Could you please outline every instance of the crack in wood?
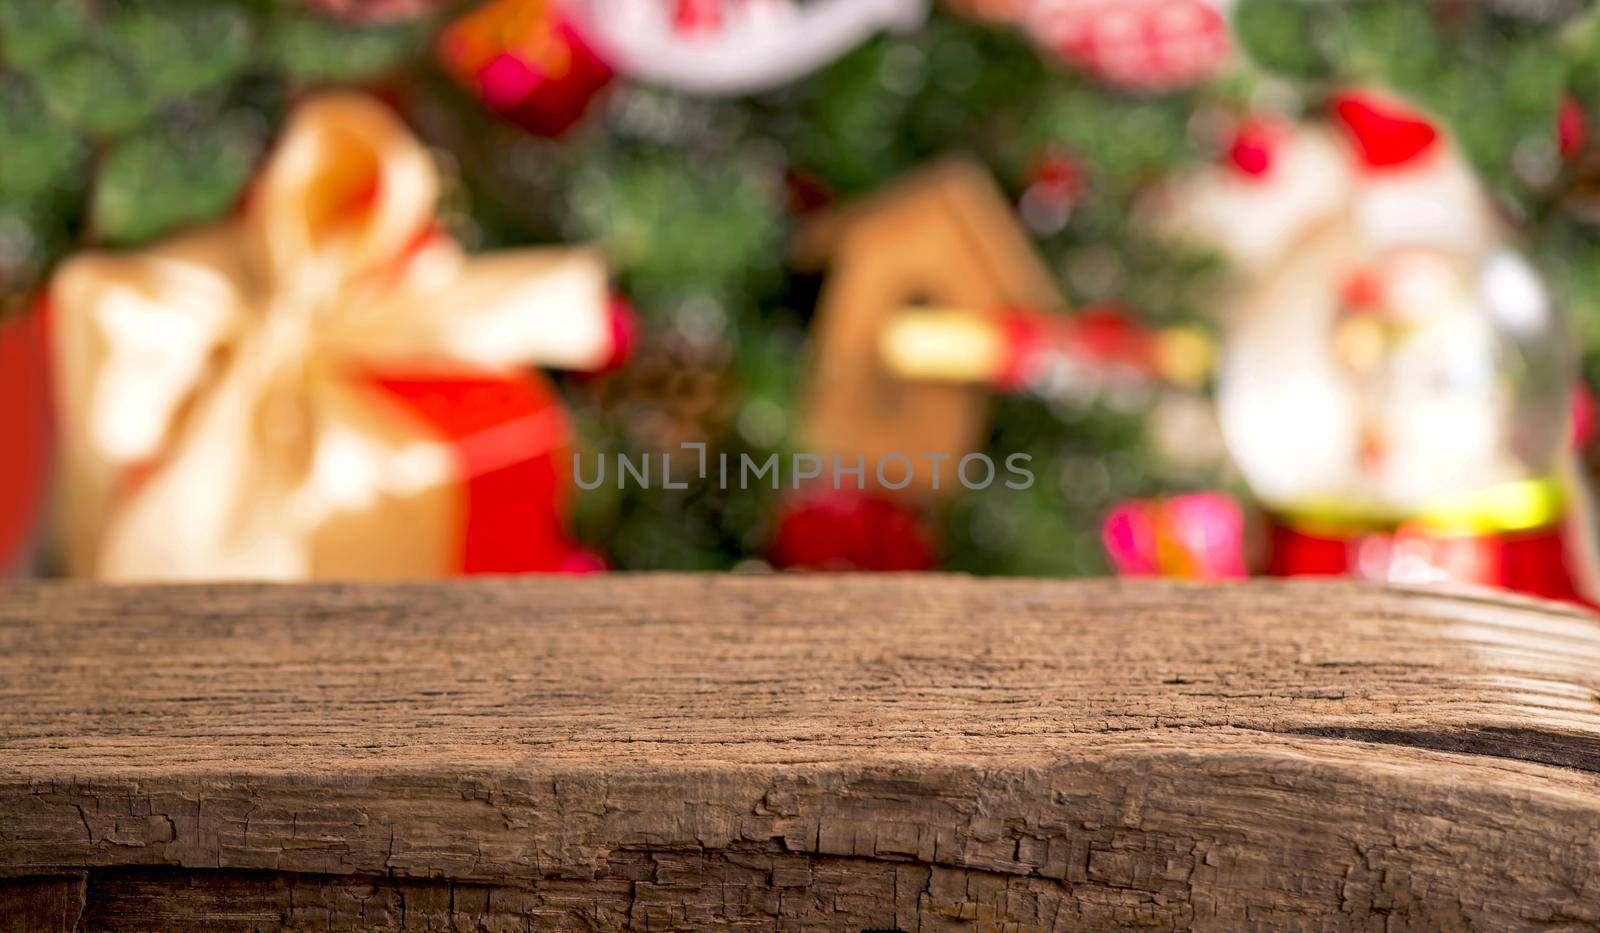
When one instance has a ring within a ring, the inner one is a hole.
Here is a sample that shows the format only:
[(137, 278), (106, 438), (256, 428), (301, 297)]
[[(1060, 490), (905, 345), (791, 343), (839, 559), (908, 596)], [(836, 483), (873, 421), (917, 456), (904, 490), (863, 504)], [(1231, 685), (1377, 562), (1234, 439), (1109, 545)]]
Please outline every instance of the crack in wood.
[(1539, 730), (1486, 726), (1475, 732), (1432, 732), (1412, 730), (1377, 729), (1354, 726), (1318, 726), (1275, 730), (1256, 730), (1320, 738), (1344, 740), (1446, 752), (1454, 754), (1490, 757), (1553, 766), (1591, 774), (1600, 774), (1600, 741), (1574, 735)]

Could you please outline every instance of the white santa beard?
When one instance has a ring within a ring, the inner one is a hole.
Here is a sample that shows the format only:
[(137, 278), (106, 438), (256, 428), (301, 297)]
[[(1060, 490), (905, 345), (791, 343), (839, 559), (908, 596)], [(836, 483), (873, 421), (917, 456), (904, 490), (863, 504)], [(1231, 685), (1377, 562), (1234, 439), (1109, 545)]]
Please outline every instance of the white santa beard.
[[(1319, 231), (1276, 272), (1243, 292), (1231, 322), (1218, 388), (1219, 415), (1228, 448), (1256, 494), (1269, 506), (1290, 511), (1341, 506), (1352, 512), (1401, 516), (1422, 510), (1443, 496), (1476, 491), (1526, 477), (1530, 468), (1513, 457), (1508, 437), (1514, 403), (1499, 371), (1496, 323), (1476, 307), (1442, 305), (1386, 353), (1368, 384), (1360, 383), (1334, 356), (1340, 277), (1372, 257), (1366, 241), (1342, 223)], [(1437, 297), (1440, 303), (1469, 300), (1445, 291)], [(1376, 450), (1365, 451), (1364, 437), (1374, 435)]]
[(1288, 509), (1326, 500), (1348, 500), (1356, 489), (1356, 463), (1359, 452), (1359, 408), (1351, 391), (1330, 387), (1329, 380), (1338, 374), (1308, 369), (1274, 372), (1272, 367), (1257, 368), (1244, 364), (1228, 367), (1219, 400), (1221, 422), (1227, 446), (1256, 495), (1269, 506)]
[(1505, 432), (1511, 404), (1497, 374), (1496, 335), (1488, 316), (1472, 311), (1444, 313), (1410, 336), (1387, 363), (1392, 377), (1384, 389), (1383, 423), (1386, 453), (1377, 471), (1380, 493), (1387, 502), (1407, 510), (1420, 508), (1437, 496), (1476, 491), (1522, 477), (1524, 469), (1510, 458)]
[(1501, 417), (1499, 406), (1476, 398), (1428, 399), (1409, 404), (1396, 401), (1384, 416), (1385, 455), (1376, 471), (1379, 493), (1386, 504), (1404, 513), (1415, 512), (1441, 496), (1478, 491), (1517, 478), (1515, 468), (1500, 456), (1503, 445), (1497, 423)]
[(1285, 508), (1325, 499), (1347, 500), (1359, 492), (1360, 400), (1331, 353), (1332, 323), (1338, 311), (1335, 272), (1348, 266), (1353, 245), (1332, 230), (1313, 239), (1286, 261), (1280, 271), (1246, 291), (1231, 322), (1218, 387), (1219, 416), (1227, 446), (1257, 496), (1270, 506)]

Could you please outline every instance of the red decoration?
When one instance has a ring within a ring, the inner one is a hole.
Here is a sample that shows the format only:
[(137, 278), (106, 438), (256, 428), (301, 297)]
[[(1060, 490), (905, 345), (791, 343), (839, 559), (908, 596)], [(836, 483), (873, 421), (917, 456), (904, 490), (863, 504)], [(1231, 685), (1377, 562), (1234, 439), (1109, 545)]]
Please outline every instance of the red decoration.
[(607, 358), (590, 369), (570, 373), (569, 378), (581, 381), (598, 377), (622, 368), (632, 357), (640, 338), (640, 324), (638, 314), (630, 301), (620, 294), (613, 294), (609, 299), (607, 311), (608, 315), (612, 350)]
[(1082, 167), (1078, 161), (1065, 153), (1053, 150), (1045, 154), (1035, 165), (1030, 175), (1029, 191), (1052, 204), (1070, 206), (1078, 201), (1085, 189), (1085, 181)]
[(798, 216), (813, 214), (835, 204), (835, 194), (824, 179), (794, 166), (789, 166), (784, 174), (785, 205), (789, 213)]
[(1118, 367), (1147, 376), (1153, 376), (1153, 340), (1151, 332), (1135, 321), (1129, 313), (1118, 307), (1099, 307), (1081, 310), (1070, 319), (1075, 343), (1085, 357), (1105, 367)]
[(1587, 121), (1581, 104), (1575, 96), (1568, 94), (1563, 99), (1557, 114), (1557, 137), (1559, 153), (1564, 160), (1571, 160), (1582, 150), (1587, 139)]
[(600, 372), (611, 371), (621, 367), (631, 357), (639, 339), (639, 322), (637, 313), (629, 301), (619, 295), (613, 295), (609, 305), (609, 312), (613, 346), (612, 355), (595, 371)]
[(440, 36), (436, 52), (443, 66), (462, 84), (477, 93), (487, 106), (536, 135), (558, 136), (579, 121), (592, 101), (614, 76), (611, 66), (598, 55), (556, 3), (546, 0), (491, 0), (451, 24)]
[(1439, 132), (1424, 116), (1398, 103), (1365, 93), (1351, 93), (1336, 98), (1333, 107), (1335, 115), (1348, 132), (1364, 163), (1369, 167), (1377, 169), (1395, 167), (1409, 163), (1430, 150), (1439, 138)]
[(1003, 391), (1015, 391), (1030, 385), (1055, 358), (1066, 357), (1093, 374), (1099, 383), (1122, 379), (1153, 380), (1157, 378), (1155, 335), (1137, 322), (1122, 308), (1109, 306), (1087, 308), (1070, 315), (1048, 315), (1024, 309), (998, 311), (994, 319), (1004, 334), (1005, 355), (991, 381)]
[(1396, 531), (1344, 535), (1315, 535), (1276, 523), (1271, 530), (1271, 559), (1266, 573), (1276, 576), (1347, 576), (1382, 582), (1428, 582), (1451, 581), (1498, 587), (1537, 596), (1584, 604), (1566, 556), (1572, 552), (1562, 528), (1556, 526), (1515, 533), (1484, 535), (1446, 535), (1403, 526)]
[(1270, 173), (1275, 162), (1278, 148), (1290, 132), (1287, 128), (1273, 121), (1254, 119), (1240, 123), (1227, 155), (1228, 162), (1243, 175), (1261, 179)]
[(786, 504), (777, 524), (776, 540), (770, 555), (777, 566), (833, 570), (904, 571), (929, 569), (936, 563), (931, 533), (922, 518), (904, 506), (855, 488), (837, 490), (820, 487), (802, 491)]
[(43, 313), (36, 313), (0, 326), (0, 437), (4, 437), (5, 453), (0, 458), (0, 574), (16, 567), (35, 524), (43, 495), (50, 442), (50, 394)]
[(1184, 86), (1202, 80), (1219, 70), (1231, 54), (1232, 46), (1225, 17), (1217, 4), (1206, 0), (1037, 0), (1027, 11), (1026, 21), (1037, 42), (1069, 63), (1113, 85), (1140, 90), (1160, 90)]
[(676, 0), (673, 18), (673, 29), (680, 34), (695, 34), (717, 31), (722, 25), (723, 21), (721, 0)]

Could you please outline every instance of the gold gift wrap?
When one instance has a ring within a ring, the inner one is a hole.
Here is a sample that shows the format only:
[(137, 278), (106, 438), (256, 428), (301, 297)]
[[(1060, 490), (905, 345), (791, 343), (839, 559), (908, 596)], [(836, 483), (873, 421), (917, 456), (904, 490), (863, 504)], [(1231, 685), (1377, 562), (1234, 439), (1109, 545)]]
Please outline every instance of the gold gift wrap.
[[(520, 380), (530, 365), (596, 368), (612, 353), (606, 273), (601, 257), (585, 249), (523, 249), (470, 258), (435, 222), (440, 178), (432, 157), (386, 107), (364, 96), (344, 93), (317, 96), (299, 106), (239, 212), (226, 220), (136, 252), (82, 254), (62, 265), (49, 290), (59, 433), (63, 548), (71, 574), (112, 579), (267, 578), (437, 575), (451, 570), (461, 547), (463, 470), (469, 460), (488, 470), (562, 436), (561, 411), (552, 401), (509, 423), (483, 426), (484, 438), (448, 437), (374, 391), (374, 374), (406, 373), (433, 379)], [(465, 440), (490, 453), (465, 457)]]

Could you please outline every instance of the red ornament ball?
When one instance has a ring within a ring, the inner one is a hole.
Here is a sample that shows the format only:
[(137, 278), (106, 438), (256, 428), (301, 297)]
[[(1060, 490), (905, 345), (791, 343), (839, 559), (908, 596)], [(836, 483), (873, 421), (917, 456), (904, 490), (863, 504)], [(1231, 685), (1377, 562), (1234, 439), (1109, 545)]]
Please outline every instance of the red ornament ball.
[(1227, 154), (1228, 161), (1239, 173), (1252, 178), (1264, 178), (1270, 174), (1284, 141), (1290, 136), (1292, 130), (1276, 120), (1264, 118), (1251, 118), (1241, 123), (1237, 128)]
[(1053, 202), (1070, 205), (1078, 201), (1085, 189), (1084, 172), (1079, 162), (1064, 151), (1052, 149), (1036, 160), (1030, 173), (1030, 189)]
[(1222, 68), (1233, 50), (1226, 18), (1216, 0), (1036, 0), (1028, 9), (1024, 21), (1036, 42), (1068, 63), (1109, 84), (1133, 90), (1165, 90), (1185, 86), (1207, 78)]
[(905, 571), (930, 569), (936, 561), (931, 533), (922, 517), (904, 506), (871, 493), (850, 488), (836, 490), (827, 487), (799, 491), (782, 508), (770, 557), (776, 566), (830, 570)]
[(451, 23), (439, 36), (435, 52), (443, 67), (490, 108), (535, 135), (557, 137), (579, 122), (592, 102), (611, 81), (614, 72), (554, 0), (489, 0)]
[(1575, 96), (1568, 94), (1563, 99), (1558, 110), (1556, 131), (1559, 152), (1564, 161), (1573, 161), (1583, 150), (1588, 138), (1588, 122), (1582, 105)]

